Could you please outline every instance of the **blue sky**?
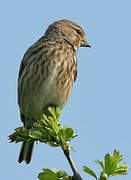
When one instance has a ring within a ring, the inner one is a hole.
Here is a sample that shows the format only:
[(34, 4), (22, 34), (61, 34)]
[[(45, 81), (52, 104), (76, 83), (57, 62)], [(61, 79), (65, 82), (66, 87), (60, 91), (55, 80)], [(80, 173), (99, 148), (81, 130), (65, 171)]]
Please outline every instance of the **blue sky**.
[[(119, 0), (113, 1), (97, 0), (91, 1), (87, 0), (75, 1), (76, 0), (68, 1), (46, 1), (40, 0), (36, 1), (26, 0), (19, 1), (15, 0), (11, 1), (3, 0), (0, 6), (0, 26), (1, 38), (0, 83), (1, 81), (0, 96), (1, 123), (0, 130), (1, 134), (0, 138), (1, 150), (0, 156), (1, 164), (1, 168), (0, 179), (6, 180), (9, 179), (18, 180), (28, 179), (32, 180), (37, 179), (37, 174), (44, 168), (54, 168), (64, 170), (71, 174), (69, 166), (62, 152), (59, 148), (52, 148), (40, 143), (35, 145), (33, 156), (31, 164), (27, 165), (23, 163), (19, 164), (17, 161), (21, 144), (9, 144), (7, 136), (13, 132), (16, 127), (22, 126), (19, 115), (19, 109), (17, 103), (17, 78), (21, 60), (27, 48), (42, 36), (48, 25), (54, 21), (65, 18), (73, 21), (82, 26), (85, 31), (86, 37), (92, 46), (92, 49), (82, 48), (77, 52), (78, 63), (78, 76), (73, 88), (72, 94), (61, 115), (61, 124), (68, 125), (77, 130), (78, 137), (73, 140), (71, 144), (77, 151), (72, 153), (72, 156), (80, 173), (84, 179), (88, 179), (86, 175), (82, 170), (82, 166), (86, 165), (98, 172), (97, 166), (93, 161), (98, 159), (101, 160), (107, 152), (112, 153), (115, 148), (123, 154), (124, 160), (126, 160), (131, 168), (131, 77), (131, 9), (130, 11), (131, 4), (130, 0), (123, 1)], [(127, 180), (131, 179), (131, 172), (126, 177), (115, 177), (111, 179)]]

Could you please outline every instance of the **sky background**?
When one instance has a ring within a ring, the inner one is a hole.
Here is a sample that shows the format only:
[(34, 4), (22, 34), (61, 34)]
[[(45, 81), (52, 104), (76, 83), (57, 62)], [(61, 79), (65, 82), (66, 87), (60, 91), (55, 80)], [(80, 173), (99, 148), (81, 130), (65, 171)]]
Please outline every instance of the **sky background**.
[[(19, 115), (19, 109), (17, 103), (17, 80), (20, 63), (27, 48), (40, 38), (44, 33), (49, 24), (56, 20), (65, 19), (71, 20), (82, 26), (85, 32), (87, 41), (91, 44), (92, 48), (80, 48), (77, 54), (78, 64), (78, 74), (76, 84), (75, 82), (71, 96), (62, 113), (60, 121), (64, 125), (68, 125), (77, 130), (78, 136), (70, 143), (77, 151), (72, 153), (72, 157), (83, 179), (94, 179), (86, 175), (82, 170), (82, 165), (87, 165), (97, 173), (100, 171), (94, 161), (98, 159), (101, 161), (106, 153), (112, 153), (114, 149), (119, 150), (131, 168), (131, 0), (113, 0), (107, 1), (103, 0), (59, 1), (61, 0), (52, 1), (36, 0), (38, 1), (28, 0), (24, 0), (20, 1), (16, 0), (10, 1), (5, 0), (0, 2), (0, 47), (1, 51), (0, 70), (0, 110), (1, 114), (0, 137), (0, 156), (1, 166), (0, 179), (5, 180), (11, 179), (12, 180), (33, 180), (37, 179), (37, 174), (41, 172), (43, 168), (55, 168), (67, 171), (70, 175), (72, 173), (68, 164), (60, 148), (52, 148), (47, 145), (39, 143), (35, 145), (34, 151), (31, 163), (27, 166), (25, 163), (19, 164), (17, 161), (21, 145), (20, 143), (16, 144), (14, 143), (10, 144), (7, 138), (9, 134), (13, 133), (16, 127), (22, 126)], [(131, 171), (127, 176), (121, 177), (113, 177), (112, 180), (127, 180), (131, 179)]]

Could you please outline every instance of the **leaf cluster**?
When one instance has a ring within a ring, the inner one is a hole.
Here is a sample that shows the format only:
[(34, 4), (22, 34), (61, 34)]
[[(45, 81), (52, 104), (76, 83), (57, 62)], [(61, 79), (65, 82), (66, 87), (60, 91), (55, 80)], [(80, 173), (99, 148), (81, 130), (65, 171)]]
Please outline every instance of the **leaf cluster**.
[(61, 146), (61, 147), (65, 149), (69, 148), (73, 148), (72, 147), (68, 145), (68, 142), (76, 136), (75, 133), (75, 132), (72, 128), (65, 126), (63, 126), (59, 124), (59, 120), (60, 114), (61, 112), (59, 107), (51, 106), (46, 108), (45, 108), (43, 113), (41, 116), (40, 120), (35, 121), (33, 124), (33, 128), (31, 129), (27, 129), (23, 127), (16, 128), (14, 133), (9, 136), (9, 140), (10, 138), (11, 142), (15, 142), (17, 143), (23, 141), (39, 141), (43, 143), (45, 143), (53, 147)]
[[(119, 165), (120, 161), (122, 161), (122, 156), (119, 152), (119, 151), (114, 150), (113, 155), (110, 155), (109, 153), (105, 155), (104, 160), (104, 162), (98, 160), (94, 161), (102, 168), (102, 172), (100, 174), (99, 180), (107, 180), (109, 177), (114, 176), (126, 175), (128, 170), (129, 170), (128, 166), (127, 166), (126, 162), (123, 163)], [(95, 178), (96, 180), (98, 179), (96, 175), (91, 169), (86, 166), (84, 166), (83, 170), (88, 174), (89, 174)]]
[[(108, 180), (109, 177), (114, 176), (126, 175), (128, 170), (130, 170), (125, 162), (119, 165), (120, 161), (122, 161), (122, 156), (119, 152), (119, 151), (114, 150), (113, 155), (110, 155), (109, 153), (105, 155), (104, 160), (104, 162), (98, 160), (94, 162), (96, 162), (102, 169), (102, 171), (100, 174), (99, 179), (95, 173), (93, 173), (95, 172), (86, 166), (83, 167), (83, 170), (88, 174), (89, 174), (97, 180)], [(39, 180), (71, 180), (73, 179), (71, 175), (70, 177), (65, 171), (60, 171), (56, 169), (51, 170), (49, 169), (43, 169), (43, 173), (42, 171), (38, 176)]]
[(44, 171), (42, 172), (38, 175), (39, 180), (71, 180), (72, 178), (73, 177), (69, 176), (68, 175), (65, 171), (61, 171), (56, 169), (51, 170), (47, 168), (42, 170)]

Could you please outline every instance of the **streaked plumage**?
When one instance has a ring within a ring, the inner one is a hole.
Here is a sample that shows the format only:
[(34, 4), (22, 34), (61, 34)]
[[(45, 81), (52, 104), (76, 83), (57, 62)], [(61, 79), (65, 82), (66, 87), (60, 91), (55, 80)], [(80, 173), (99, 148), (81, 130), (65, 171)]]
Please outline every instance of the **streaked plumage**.
[[(36, 43), (29, 48), (26, 52), (21, 63), (18, 80), (18, 102), (20, 109), (21, 120), (24, 124), (25, 128), (32, 128), (33, 122), (36, 120), (38, 120), (45, 106), (52, 104), (57, 105), (62, 109), (66, 103), (70, 95), (72, 88), (73, 83), (76, 79), (77, 75), (77, 67), (76, 52), (80, 46), (86, 47), (90, 47), (84, 38), (84, 32), (82, 28), (76, 24), (68, 20), (61, 20), (55, 22), (49, 26), (45, 33), (45, 35), (39, 39)], [(22, 147), (18, 161), (21, 162), (24, 160), (28, 163), (30, 162), (32, 153), (33, 143), (24, 142)]]

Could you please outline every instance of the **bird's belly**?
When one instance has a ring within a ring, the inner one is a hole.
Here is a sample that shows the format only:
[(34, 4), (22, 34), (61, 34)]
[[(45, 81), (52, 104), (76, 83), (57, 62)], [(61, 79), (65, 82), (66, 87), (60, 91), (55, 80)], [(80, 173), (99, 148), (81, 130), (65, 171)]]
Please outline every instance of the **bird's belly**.
[(61, 83), (56, 82), (55, 78), (51, 75), (39, 85), (36, 83), (38, 85), (32, 85), (33, 89), (32, 87), (27, 94), (26, 98), (24, 98), (23, 108), (24, 113), (27, 117), (31, 117), (33, 119), (39, 119), (40, 116), (43, 110), (46, 106), (51, 104), (53, 105), (57, 105), (62, 109), (67, 101), (68, 98), (70, 94), (70, 92), (72, 88), (72, 83), (68, 83), (71, 87), (71, 88), (67, 87), (67, 83), (68, 82), (64, 82), (64, 84), (58, 85)]

